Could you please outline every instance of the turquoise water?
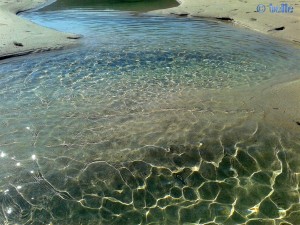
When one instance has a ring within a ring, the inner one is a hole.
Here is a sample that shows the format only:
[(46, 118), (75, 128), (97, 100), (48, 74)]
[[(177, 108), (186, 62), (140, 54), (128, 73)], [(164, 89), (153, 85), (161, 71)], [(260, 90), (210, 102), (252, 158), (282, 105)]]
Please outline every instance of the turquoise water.
[[(299, 219), (299, 137), (285, 129), (265, 123), (260, 117), (260, 113), (247, 106), (235, 96), (230, 95), (231, 91), (246, 89), (256, 91), (261, 84), (292, 78), (298, 74), (300, 54), (297, 48), (255, 33), (212, 21), (157, 17), (107, 10), (61, 10), (63, 11), (33, 12), (22, 15), (33, 21), (60, 30), (84, 34), (80, 45), (72, 49), (23, 57), (2, 62), (0, 66), (0, 161), (1, 165), (0, 182), (0, 223), (17, 224), (230, 224), (296, 224)], [(247, 93), (240, 90), (239, 95), (243, 96)]]

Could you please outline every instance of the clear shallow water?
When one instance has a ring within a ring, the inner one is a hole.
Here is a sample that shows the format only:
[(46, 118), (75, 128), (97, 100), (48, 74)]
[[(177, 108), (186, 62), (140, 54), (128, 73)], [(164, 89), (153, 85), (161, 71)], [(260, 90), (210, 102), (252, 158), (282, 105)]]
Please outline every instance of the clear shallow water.
[(39, 224), (141, 224), (279, 224), (296, 224), (299, 219), (299, 138), (279, 128), (275, 128), (262, 122), (253, 110), (226, 93), (228, 89), (234, 90), (242, 86), (255, 89), (261, 83), (291, 77), (299, 71), (299, 50), (274, 40), (247, 31), (237, 30), (230, 26), (210, 21), (138, 16), (116, 11), (70, 10), (71, 11), (33, 12), (25, 16), (31, 20), (61, 30), (85, 34), (82, 45), (74, 49), (21, 58), (4, 62), (0, 67), (0, 116), (1, 124), (0, 139), (1, 167), (0, 200), (1, 204), (0, 223)]

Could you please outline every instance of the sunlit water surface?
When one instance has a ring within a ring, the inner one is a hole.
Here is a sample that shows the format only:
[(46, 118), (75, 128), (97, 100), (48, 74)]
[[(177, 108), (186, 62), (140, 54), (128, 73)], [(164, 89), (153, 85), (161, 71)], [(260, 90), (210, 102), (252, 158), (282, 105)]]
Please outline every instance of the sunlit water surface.
[(0, 166), (0, 224), (19, 224), (222, 224), (245, 224), (250, 225), (295, 224), (300, 221), (299, 186), (299, 138), (256, 120), (253, 112), (221, 91), (255, 87), (263, 83), (294, 76), (300, 69), (300, 57), (299, 50), (283, 43), (249, 31), (239, 30), (231, 26), (211, 21), (131, 15), (127, 12), (84, 10), (65, 10), (67, 11), (33, 12), (23, 15), (37, 23), (64, 31), (79, 33), (85, 35), (80, 46), (72, 49), (5, 61), (0, 65)]

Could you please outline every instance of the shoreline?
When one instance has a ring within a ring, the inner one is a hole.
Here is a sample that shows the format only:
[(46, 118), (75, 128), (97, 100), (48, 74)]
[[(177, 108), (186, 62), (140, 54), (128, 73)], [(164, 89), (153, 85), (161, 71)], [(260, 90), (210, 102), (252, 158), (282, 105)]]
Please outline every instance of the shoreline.
[[(7, 58), (34, 53), (66, 48), (66, 47), (78, 44), (78, 35), (65, 33), (54, 30), (35, 24), (16, 15), (18, 12), (32, 9), (48, 2), (45, 0), (19, 0), (19, 2), (7, 2), (0, 0), (0, 31), (1, 35), (0, 40), (0, 60)], [(295, 80), (286, 80), (282, 82), (279, 81), (274, 84), (268, 85), (263, 89), (259, 90), (260, 92), (255, 94), (255, 99), (246, 101), (252, 106), (259, 105), (261, 110), (264, 112), (263, 118), (266, 122), (278, 125), (300, 133), (300, 118), (299, 114), (300, 110), (300, 95), (297, 95), (297, 91), (300, 90), (300, 79), (295, 77)], [(192, 12), (183, 11), (186, 3), (195, 3), (195, 7), (187, 8), (188, 9), (197, 11), (201, 5), (202, 0), (182, 0), (182, 4), (175, 8), (153, 11), (157, 13), (167, 14), (186, 13), (176, 15), (193, 16)], [(226, 10), (221, 14), (213, 14), (216, 16), (210, 18), (226, 18)], [(300, 34), (300, 27), (296, 30), (294, 34)], [(300, 44), (300, 35), (298, 38)], [(284, 30), (277, 32), (283, 32)], [(187, 6), (192, 6), (188, 4)]]
[[(166, 9), (151, 11), (150, 14), (171, 15), (175, 15), (185, 17), (190, 17), (207, 18), (230, 22), (239, 26), (277, 38), (291, 42), (300, 46), (300, 0), (289, 1), (287, 5), (293, 7), (292, 13), (270, 13), (270, 2), (265, 0), (258, 2), (252, 2), (245, 0), (236, 1), (230, 0), (225, 0), (221, 2), (217, 0), (210, 1), (200, 0), (176, 0), (180, 5), (177, 7)], [(265, 6), (265, 12), (261, 13), (257, 12), (257, 8), (260, 3)], [(282, 1), (278, 0), (273, 0), (271, 5), (278, 6), (282, 5)]]
[[(176, 0), (180, 5), (173, 8), (157, 10), (149, 12), (150, 14), (173, 15), (203, 18), (214, 19), (230, 22), (239, 26), (258, 32), (269, 35), (294, 44), (300, 45), (300, 0), (289, 2), (289, 6), (294, 6), (293, 13), (281, 13), (272, 14), (267, 10), (263, 13), (254, 12), (257, 8), (257, 2), (237, 1), (233, 3), (229, 0), (219, 2), (216, 0), (209, 2), (202, 0)], [(18, 13), (42, 7), (56, 0), (19, 0), (15, 2), (11, 0), (0, 0), (0, 60), (17, 56), (26, 55), (32, 53), (61, 49), (78, 44), (77, 39), (81, 37), (80, 35), (65, 33), (38, 25), (30, 21), (17, 16)], [(280, 5), (280, 0), (274, 0), (273, 5)], [(259, 4), (265, 4), (267, 7), (269, 3), (264, 0)]]
[(47, 4), (48, 0), (19, 0), (19, 2), (0, 0), (0, 34), (1, 32), (0, 41), (0, 60), (17, 56), (26, 55), (32, 53), (34, 53), (61, 49), (78, 44), (78, 40), (80, 35), (65, 33), (41, 26), (30, 21), (17, 16), (18, 13), (37, 8)]
[[(149, 12), (150, 14), (161, 15), (172, 15), (184, 17), (211, 19), (217, 20), (223, 22), (228, 22), (238, 26), (244, 28), (270, 36), (288, 44), (293, 44), (295, 48), (300, 47), (300, 0), (292, 1), (287, 2), (289, 5), (294, 6), (293, 13), (271, 13), (268, 7), (271, 2), (263, 0), (259, 2), (250, 2), (246, 0), (235, 1), (229, 0), (225, 0), (221, 2), (217, 0), (208, 1), (200, 0), (176, 0), (180, 5), (177, 7)], [(300, 87), (300, 79), (295, 77), (289, 80), (283, 80), (270, 84), (264, 85), (259, 89), (254, 90), (253, 99), (245, 99), (245, 104), (256, 109), (256, 111), (262, 111), (261, 120), (276, 127), (280, 127), (286, 129), (291, 132), (296, 134), (300, 134), (300, 97), (299, 93)], [(258, 4), (264, 4), (267, 10), (263, 13), (256, 12)], [(278, 0), (273, 0), (272, 5), (280, 5), (282, 2)]]
[(266, 89), (261, 92), (261, 97), (258, 101), (260, 105), (264, 110), (263, 120), (268, 123), (276, 124), (276, 126), (283, 127), (287, 128), (290, 132), (295, 133), (300, 133), (300, 114), (299, 116), (300, 108), (300, 97), (298, 93), (297, 93), (300, 89), (300, 79), (295, 79), (287, 82), (279, 83)]
[[(300, 0), (290, 1), (287, 3), (295, 7), (293, 13), (271, 13), (268, 8), (269, 2), (263, 0), (259, 2), (250, 2), (246, 0), (240, 1), (225, 0), (221, 2), (217, 0), (210, 1), (198, 0), (176, 0), (181, 4), (177, 7), (149, 12), (150, 14), (161, 15), (174, 15), (184, 17), (213, 19), (224, 22), (228, 22), (241, 27), (270, 36), (270, 38), (275, 38), (292, 45), (297, 48), (300, 44)], [(300, 134), (300, 97), (297, 93), (300, 88), (300, 78), (294, 77), (293, 79), (280, 81), (267, 85), (263, 85), (263, 88), (257, 89), (258, 93), (254, 94), (252, 99), (245, 99), (245, 104), (261, 112), (261, 120), (269, 124), (286, 129), (293, 133)], [(262, 13), (255, 12), (259, 3), (266, 5), (266, 11)], [(282, 2), (278, 0), (273, 0), (272, 5), (280, 5)], [(239, 91), (237, 95), (242, 94)]]

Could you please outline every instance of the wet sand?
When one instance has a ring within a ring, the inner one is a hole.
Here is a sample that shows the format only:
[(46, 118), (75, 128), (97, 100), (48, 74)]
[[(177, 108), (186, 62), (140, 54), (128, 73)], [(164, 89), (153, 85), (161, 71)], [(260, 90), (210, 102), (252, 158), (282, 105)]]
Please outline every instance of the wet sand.
[[(233, 22), (234, 25), (245, 27), (280, 39), (290, 41), (296, 44), (295, 47), (300, 43), (300, 1), (288, 1), (288, 5), (293, 7), (293, 13), (271, 13), (269, 8), (270, 2), (264, 0), (259, 2), (243, 0), (236, 1), (228, 0), (220, 2), (216, 0), (212, 1), (196, 0), (178, 0), (180, 6), (168, 9), (152, 11), (151, 13), (158, 14), (172, 14), (180, 16), (197, 17), (218, 19), (227, 22)], [(300, 96), (298, 93), (300, 89), (300, 80), (296, 78), (291, 81), (278, 82), (275, 84), (265, 86), (259, 91), (255, 93), (252, 99), (247, 101), (247, 104), (251, 105), (255, 108), (260, 108), (263, 113), (263, 119), (267, 122), (278, 126), (282, 126), (297, 132), (300, 132), (300, 118), (299, 114), (300, 110)], [(257, 12), (257, 7), (260, 3), (266, 6), (266, 11), (263, 13)], [(273, 6), (279, 6), (283, 3), (278, 0), (272, 1)], [(241, 93), (240, 91), (237, 95)]]
[[(293, 13), (270, 13), (270, 2), (264, 0), (257, 2), (258, 1), (238, 0), (226, 0), (221, 2), (216, 0), (211, 1), (199, 0), (179, 0), (180, 6), (168, 9), (153, 11), (153, 13), (166, 14), (173, 14), (181, 16), (185, 16), (209, 18), (216, 18), (221, 20), (230, 21), (234, 23), (262, 33), (267, 34), (282, 39), (291, 41), (300, 44), (300, 0), (287, 1), (288, 5), (293, 7)], [(265, 12), (261, 13), (257, 12), (257, 6), (262, 3), (265, 7)], [(277, 0), (271, 0), (272, 6), (280, 6), (284, 2)]]
[(77, 40), (80, 36), (73, 34), (64, 33), (53, 30), (48, 28), (42, 27), (24, 19), (17, 16), (16, 14), (19, 12), (31, 9), (43, 4), (48, 1), (42, 0), (36, 0), (32, 1), (26, 0), (17, 0), (19, 1), (12, 0), (8, 1), (0, 0), (0, 59), (37, 52), (53, 50), (58, 49), (78, 43)]
[(260, 105), (264, 106), (264, 119), (268, 122), (270, 122), (278, 126), (282, 126), (286, 127), (291, 131), (299, 133), (300, 131), (300, 114), (299, 116), (300, 108), (300, 97), (299, 93), (300, 87), (300, 80), (298, 79), (292, 81), (286, 82), (271, 86), (263, 91), (260, 100)]
[[(293, 14), (273, 14), (267, 11), (262, 14), (255, 12), (257, 3), (252, 3), (245, 1), (239, 1), (234, 3), (227, 1), (223, 3), (215, 2), (210, 2), (190, 0), (183, 0), (179, 7), (164, 10), (154, 11), (160, 13), (169, 13), (181, 15), (221, 18), (231, 18), (237, 23), (255, 30), (270, 34), (274, 36), (297, 42), (300, 41), (299, 37), (300, 29), (299, 22), (300, 20), (298, 6), (299, 0), (288, 4), (295, 6)], [(0, 58), (4, 58), (36, 52), (63, 48), (64, 47), (78, 43), (75, 39), (79, 37), (77, 35), (62, 33), (54, 30), (42, 27), (16, 16), (16, 13), (33, 8), (46, 2), (44, 1), (37, 1), (21, 0), (17, 2), (0, 0), (0, 18), (1, 34), (0, 43), (1, 47), (0, 52)], [(289, 81), (279, 84), (264, 87), (263, 91), (258, 91), (252, 99), (247, 102), (254, 107), (259, 106), (264, 114), (264, 119), (272, 123), (298, 131), (300, 130), (298, 123), (300, 120), (299, 114), (300, 110), (300, 97), (297, 92), (300, 90), (300, 80)], [(285, 30), (273, 31), (269, 30), (284, 26)], [(274, 1), (273, 4), (279, 4), (279, 1)]]

